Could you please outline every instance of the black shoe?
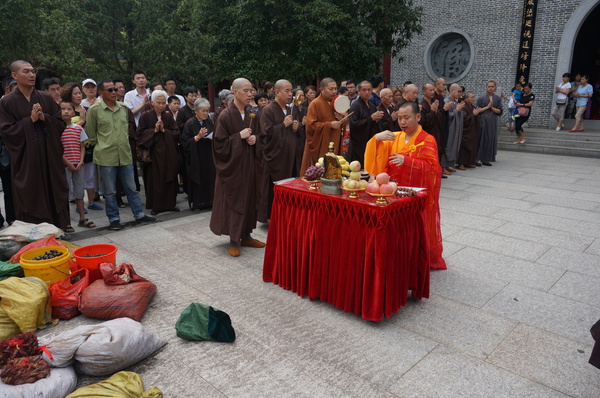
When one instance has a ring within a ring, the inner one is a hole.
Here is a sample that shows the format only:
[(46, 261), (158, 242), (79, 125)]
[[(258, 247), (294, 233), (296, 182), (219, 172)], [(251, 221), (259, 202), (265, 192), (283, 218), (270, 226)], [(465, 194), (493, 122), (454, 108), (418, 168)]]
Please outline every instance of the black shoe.
[(158, 220), (157, 218), (145, 215), (145, 216), (142, 217), (136, 220), (136, 222), (140, 223), (143, 222), (157, 222)]
[(152, 210), (151, 213), (151, 215), (157, 215), (160, 213), (158, 211)]
[(481, 167), (482, 166), (482, 162), (478, 161), (474, 164), (478, 167)]
[(119, 221), (114, 221), (110, 223), (110, 225), (109, 229), (112, 230), (116, 230), (114, 231), (121, 230), (123, 228)]
[(488, 162), (483, 162), (481, 163), (485, 166), (492, 166), (492, 164)]
[(67, 233), (62, 233), (64, 234), (60, 236), (59, 239), (62, 240), (70, 241), (72, 238), (72, 236), (71, 235)]
[(442, 179), (446, 179), (449, 177), (447, 175), (443, 175), (442, 173)]

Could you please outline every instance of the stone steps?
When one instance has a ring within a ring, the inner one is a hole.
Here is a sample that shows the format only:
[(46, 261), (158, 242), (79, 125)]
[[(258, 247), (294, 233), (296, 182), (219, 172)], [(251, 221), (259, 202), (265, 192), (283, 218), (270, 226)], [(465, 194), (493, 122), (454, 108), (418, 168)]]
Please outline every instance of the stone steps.
[(498, 141), (498, 149), (525, 152), (544, 153), (558, 155), (600, 158), (600, 131), (588, 131), (581, 133), (573, 133), (563, 130), (559, 132), (547, 129), (525, 128), (526, 143), (517, 145), (513, 143), (516, 139), (516, 133), (510, 132), (505, 128), (501, 128)]

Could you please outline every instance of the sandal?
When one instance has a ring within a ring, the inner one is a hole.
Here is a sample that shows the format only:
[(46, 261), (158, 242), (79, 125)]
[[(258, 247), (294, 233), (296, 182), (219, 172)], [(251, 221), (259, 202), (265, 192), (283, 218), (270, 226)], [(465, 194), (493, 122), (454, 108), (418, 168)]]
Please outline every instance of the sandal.
[(80, 220), (78, 224), (79, 227), (91, 228), (95, 228), (97, 226), (93, 223), (95, 222), (90, 221), (86, 218), (87, 219)]
[(63, 230), (67, 233), (73, 233), (75, 232), (74, 228), (70, 225), (69, 225)]

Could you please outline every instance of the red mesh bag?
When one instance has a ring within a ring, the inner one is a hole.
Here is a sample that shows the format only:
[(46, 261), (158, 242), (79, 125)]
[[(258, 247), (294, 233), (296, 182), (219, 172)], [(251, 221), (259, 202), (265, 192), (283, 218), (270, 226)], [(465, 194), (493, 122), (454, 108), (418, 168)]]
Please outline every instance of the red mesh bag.
[(74, 317), (80, 313), (78, 308), (81, 295), (89, 284), (89, 277), (87, 269), (79, 269), (63, 280), (50, 284), (49, 291), (51, 296), (52, 314), (53, 318), (66, 320)]
[(140, 321), (149, 303), (157, 289), (154, 283), (147, 281), (143, 281), (121, 285), (109, 285), (105, 284), (104, 280), (95, 280), (82, 294), (79, 306), (80, 312), (87, 317), (105, 320), (109, 320), (124, 317), (128, 317), (136, 321)]
[(127, 263), (122, 263), (118, 266), (112, 263), (102, 263), (99, 265), (99, 269), (102, 274), (104, 282), (108, 285), (122, 285), (130, 283), (139, 282), (147, 282), (147, 280), (136, 273), (132, 265)]
[(49, 363), (44, 360), (41, 356), (26, 356), (28, 357), (15, 358), (9, 359), (0, 372), (0, 378), (5, 384), (14, 385), (19, 385), (29, 383), (33, 383), (39, 380), (47, 377), (50, 373), (51, 367)]
[(38, 340), (36, 335), (31, 332), (19, 334), (0, 342), (0, 368), (6, 364), (10, 359), (28, 356), (36, 355), (40, 353), (38, 349)]

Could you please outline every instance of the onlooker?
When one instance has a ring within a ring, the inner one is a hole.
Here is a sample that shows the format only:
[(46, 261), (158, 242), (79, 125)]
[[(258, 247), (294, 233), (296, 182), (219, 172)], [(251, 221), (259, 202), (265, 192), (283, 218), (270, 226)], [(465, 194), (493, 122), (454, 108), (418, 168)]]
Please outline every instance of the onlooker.
[(523, 94), (520, 101), (515, 103), (518, 109), (526, 109), (526, 111), (519, 110), (519, 116), (516, 120), (516, 126), (515, 133), (517, 134), (518, 138), (515, 144), (523, 144), (526, 142), (525, 135), (523, 129), (523, 125), (529, 118), (531, 114), (531, 110), (533, 103), (535, 99), (535, 94), (532, 93), (532, 83), (528, 83), (523, 86)]
[(570, 97), (567, 111), (567, 115), (565, 118), (569, 118), (573, 119), (575, 118), (576, 110), (576, 99), (573, 94), (581, 84), (581, 74), (577, 73), (573, 82), (571, 82), (571, 93)]
[(86, 97), (86, 98), (82, 100), (82, 105), (87, 108), (94, 104), (98, 101), (97, 92), (97, 87), (96, 82), (92, 79), (87, 78), (82, 83), (82, 90)]
[(380, 104), (381, 100), (379, 96), (379, 92), (384, 88), (384, 81), (383, 77), (379, 75), (376, 75), (371, 78), (372, 91), (371, 96), (372, 97), (368, 100), (376, 107)]
[(17, 82), (17, 87), (14, 92), (0, 100), (0, 134), (9, 152), (11, 164), (13, 194), (15, 215), (17, 220), (32, 223), (48, 222), (64, 230), (69, 225), (68, 188), (62, 157), (63, 149), (60, 137), (66, 125), (60, 116), (60, 108), (49, 94), (35, 89), (36, 71), (29, 62), (19, 60), (12, 63), (10, 67), (12, 76)]
[(119, 208), (116, 197), (116, 180), (118, 176), (126, 193), (132, 212), (137, 222), (153, 222), (158, 220), (144, 214), (141, 201), (134, 180), (132, 151), (129, 142), (130, 133), (134, 128), (134, 121), (131, 111), (122, 103), (116, 101), (116, 89), (112, 80), (101, 80), (97, 86), (102, 100), (89, 109), (86, 128), (91, 142), (96, 146), (94, 152), (94, 161), (100, 168), (106, 203), (106, 213), (110, 223), (110, 229), (115, 230), (123, 229), (120, 223)]
[(200, 97), (198, 88), (191, 86), (189, 86), (184, 89), (183, 94), (186, 103), (182, 103), (178, 114), (176, 119), (179, 131), (183, 131), (184, 126), (189, 119), (194, 117), (195, 113), (193, 109), (194, 104), (196, 100)]
[(347, 80), (346, 83), (345, 87), (347, 88), (347, 94), (350, 100), (350, 107), (359, 97), (356, 84), (354, 80)]
[(263, 108), (269, 103), (269, 99), (266, 93), (261, 91), (258, 91), (254, 96), (254, 101), (257, 105), (257, 114), (260, 115)]
[(563, 121), (568, 102), (568, 96), (571, 91), (570, 74), (565, 72), (562, 76), (562, 83), (555, 87), (556, 98), (555, 103), (552, 110), (552, 115), (557, 122), (556, 131), (560, 131), (563, 127)]
[(292, 114), (295, 120), (299, 121), (298, 128), (298, 139), (296, 147), (297, 148), (296, 155), (298, 168), (295, 172), (295, 176), (299, 176), (300, 167), (306, 141), (306, 123), (307, 109), (304, 105), (305, 101), (304, 91), (299, 88), (293, 89), (293, 99)]
[(588, 100), (589, 101), (593, 94), (593, 87), (588, 83), (589, 77), (587, 74), (581, 75), (581, 83), (573, 95), (576, 99), (576, 122), (574, 127), (568, 132), (584, 132), (583, 121), (584, 115), (587, 109)]
[[(91, 221), (85, 218), (84, 205), (84, 170), (82, 169), (84, 161), (85, 146), (83, 142), (88, 138), (83, 128), (71, 121), (75, 114), (75, 106), (72, 102), (63, 101), (60, 105), (62, 119), (67, 125), (61, 137), (61, 141), (64, 149), (63, 158), (67, 180), (72, 187), (72, 191), (79, 215), (78, 227), (94, 228), (95, 224)], [(65, 232), (71, 233), (75, 231), (70, 224), (66, 227)]]
[(168, 105), (168, 109), (170, 112), (174, 120), (176, 121), (178, 113), (180, 109), (181, 103), (179, 97), (175, 96), (170, 96), (167, 101)]
[(124, 103), (131, 111), (134, 117), (136, 127), (139, 123), (140, 116), (146, 104), (149, 100), (149, 91), (146, 89), (147, 79), (146, 75), (144, 71), (138, 70), (133, 73), (132, 77), (132, 81), (135, 85), (136, 88), (126, 93), (124, 97)]
[(60, 80), (56, 77), (53, 77), (45, 79), (44, 80), (43, 82), (44, 90), (50, 94), (57, 103), (58, 105), (61, 101), (61, 91)]
[(183, 96), (175, 93), (176, 88), (177, 86), (175, 81), (174, 78), (173, 78), (169, 76), (165, 76), (163, 80), (164, 84), (163, 86), (169, 97), (175, 96), (179, 99), (180, 103), (180, 104), (184, 104), (185, 100)]
[(305, 87), (304, 92), (306, 100), (304, 105), (308, 110), (308, 107), (313, 100), (317, 97), (317, 89), (314, 85), (310, 85)]
[(178, 149), (179, 135), (175, 120), (166, 112), (168, 94), (162, 90), (153, 90), (151, 97), (151, 109), (141, 114), (136, 136), (136, 145), (140, 148), (149, 149), (151, 162), (144, 164), (145, 177), (146, 209), (152, 209), (151, 215), (166, 211), (180, 211), (176, 206), (176, 198), (179, 186), (177, 176), (180, 165)]
[(223, 110), (227, 108), (227, 97), (231, 92), (230, 90), (224, 89), (218, 93), (220, 104), (215, 110), (214, 117), (215, 121), (216, 119)]
[(123, 81), (121, 80), (114, 80), (115, 88), (117, 88), (117, 101), (123, 102), (124, 100), (125, 90), (125, 86)]
[(403, 91), (403, 89), (401, 88), (395, 88), (392, 90), (393, 96), (392, 102), (395, 110), (397, 108), (399, 107), (399, 103), (402, 97)]

